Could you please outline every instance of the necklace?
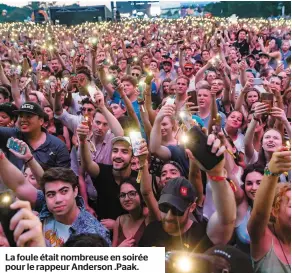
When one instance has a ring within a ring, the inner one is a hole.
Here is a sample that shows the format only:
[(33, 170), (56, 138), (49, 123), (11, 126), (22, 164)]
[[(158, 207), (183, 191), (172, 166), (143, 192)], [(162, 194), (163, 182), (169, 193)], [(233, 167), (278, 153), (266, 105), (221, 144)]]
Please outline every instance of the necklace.
[(279, 239), (275, 230), (275, 227), (273, 223), (273, 227), (275, 235), (280, 245), (282, 251), (284, 255), (286, 261), (289, 267), (289, 268), (291, 272), (291, 266), (284, 251), (281, 241)]

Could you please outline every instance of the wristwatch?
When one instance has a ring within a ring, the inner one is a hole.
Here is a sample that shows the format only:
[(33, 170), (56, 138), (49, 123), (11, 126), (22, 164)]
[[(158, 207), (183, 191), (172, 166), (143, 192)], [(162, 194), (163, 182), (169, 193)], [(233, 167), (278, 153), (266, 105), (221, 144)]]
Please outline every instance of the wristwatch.
[(267, 168), (269, 167), (265, 167), (264, 171), (264, 175), (267, 176), (271, 176), (278, 177), (282, 174), (281, 173), (277, 174), (278, 173), (273, 173)]

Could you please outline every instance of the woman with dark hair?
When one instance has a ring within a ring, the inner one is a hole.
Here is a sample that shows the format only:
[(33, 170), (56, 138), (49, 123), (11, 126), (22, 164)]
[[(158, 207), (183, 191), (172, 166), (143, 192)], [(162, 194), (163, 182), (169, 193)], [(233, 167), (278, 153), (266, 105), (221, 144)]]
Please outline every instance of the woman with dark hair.
[(226, 124), (224, 130), (223, 128), (223, 132), (226, 138), (230, 144), (232, 148), (232, 151), (236, 158), (235, 161), (237, 165), (243, 167), (245, 166), (244, 161), (244, 136), (241, 132), (242, 127), (245, 123), (243, 114), (239, 111), (233, 110), (229, 115), (226, 120)]
[(54, 114), (53, 110), (51, 106), (48, 105), (44, 107), (44, 111), (47, 115), (48, 119), (45, 123), (44, 125), (48, 132), (53, 135), (56, 136), (62, 140), (66, 145), (69, 151), (70, 151), (71, 147), (70, 137), (69, 132), (66, 126), (63, 126), (61, 121), (55, 118), (54, 119)]
[[(264, 170), (261, 166), (253, 165), (248, 165), (244, 171), (241, 177), (241, 181), (243, 182), (242, 186), (237, 185), (237, 189), (235, 193), (236, 202), (237, 206), (237, 215), (235, 227), (236, 241), (236, 246), (241, 250), (249, 254), (250, 250), (249, 243), (250, 245), (250, 239), (249, 235), (247, 231), (247, 223), (248, 223), (253, 205), (253, 203), (256, 193), (261, 181), (264, 174)], [(234, 182), (236, 181), (234, 178)]]
[(128, 180), (123, 181), (120, 185), (120, 192), (119, 196), (120, 202), (124, 210), (128, 211), (128, 214), (120, 215), (116, 220), (113, 231), (113, 247), (131, 247), (138, 246), (139, 241), (141, 238), (146, 227), (150, 223), (150, 218), (146, 209), (145, 211), (145, 206), (142, 195), (140, 191), (140, 184), (137, 183), (136, 180)]

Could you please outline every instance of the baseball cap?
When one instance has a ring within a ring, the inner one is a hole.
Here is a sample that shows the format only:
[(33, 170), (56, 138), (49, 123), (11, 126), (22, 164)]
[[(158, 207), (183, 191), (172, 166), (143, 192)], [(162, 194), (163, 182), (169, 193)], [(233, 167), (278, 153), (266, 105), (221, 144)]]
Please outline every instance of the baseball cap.
[(163, 64), (167, 63), (172, 65), (172, 59), (170, 58), (166, 58), (168, 59), (163, 60), (162, 64)]
[(7, 102), (5, 103), (1, 103), (0, 106), (0, 112), (3, 112), (7, 114), (10, 118), (14, 118), (16, 117), (16, 113), (13, 112), (18, 109), (14, 104), (10, 103), (7, 103)]
[(187, 62), (184, 64), (184, 68), (193, 68), (194, 67), (193, 63), (189, 62)]
[(43, 110), (39, 104), (32, 102), (25, 102), (27, 103), (23, 103), (18, 110), (13, 111), (13, 113), (30, 113), (44, 118), (45, 114)]
[(251, 260), (248, 255), (243, 252), (240, 250), (232, 246), (228, 245), (218, 245), (216, 246), (211, 248), (207, 250), (204, 254), (207, 254), (211, 256), (215, 255), (216, 256), (222, 257), (229, 262), (229, 263), (231, 267), (231, 271), (229, 272), (236, 273), (253, 273), (254, 271), (253, 269)]
[(114, 137), (112, 140), (112, 146), (115, 142), (120, 141), (124, 141), (128, 143), (130, 145), (131, 145), (131, 141), (129, 137), (123, 136), (117, 136), (119, 137)]
[(42, 69), (40, 69), (46, 71), (50, 72), (51, 71), (49, 67), (46, 65), (42, 65)]
[(261, 52), (260, 51), (258, 55), (260, 56), (258, 57), (264, 56), (268, 58), (270, 58), (270, 57), (267, 53)]
[(256, 57), (252, 54), (251, 54), (247, 56), (246, 59), (251, 58), (255, 60), (256, 60)]
[(197, 193), (192, 185), (186, 178), (182, 177), (178, 177), (172, 179), (168, 181), (164, 188), (162, 190), (161, 195), (159, 200), (159, 204), (161, 204), (166, 203), (171, 205), (177, 209), (182, 212), (186, 211), (190, 204), (194, 202), (196, 197), (197, 197)]

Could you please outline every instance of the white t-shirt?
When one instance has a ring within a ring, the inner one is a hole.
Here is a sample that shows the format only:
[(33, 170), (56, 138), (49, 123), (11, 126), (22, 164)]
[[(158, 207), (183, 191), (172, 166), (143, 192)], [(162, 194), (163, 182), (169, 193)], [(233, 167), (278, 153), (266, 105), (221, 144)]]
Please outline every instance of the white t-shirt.
[(48, 217), (50, 218), (46, 218), (43, 224), (43, 230), (45, 238), (46, 246), (49, 247), (59, 247), (63, 245), (68, 239), (70, 235), (69, 230), (70, 226), (72, 225), (66, 225), (61, 223), (57, 221), (52, 217)]
[(245, 153), (244, 139), (244, 135), (242, 133), (238, 133), (237, 138), (234, 142), (233, 142), (235, 146), (239, 152)]
[(72, 103), (70, 109), (69, 107), (69, 112), (74, 115), (76, 115), (80, 110), (81, 105), (81, 101), (85, 98), (89, 96), (83, 95), (85, 96), (80, 96), (79, 92), (75, 93), (72, 93)]
[(196, 90), (195, 83), (195, 76), (192, 76), (191, 80), (190, 78), (190, 82), (189, 86), (187, 90), (187, 92)]

